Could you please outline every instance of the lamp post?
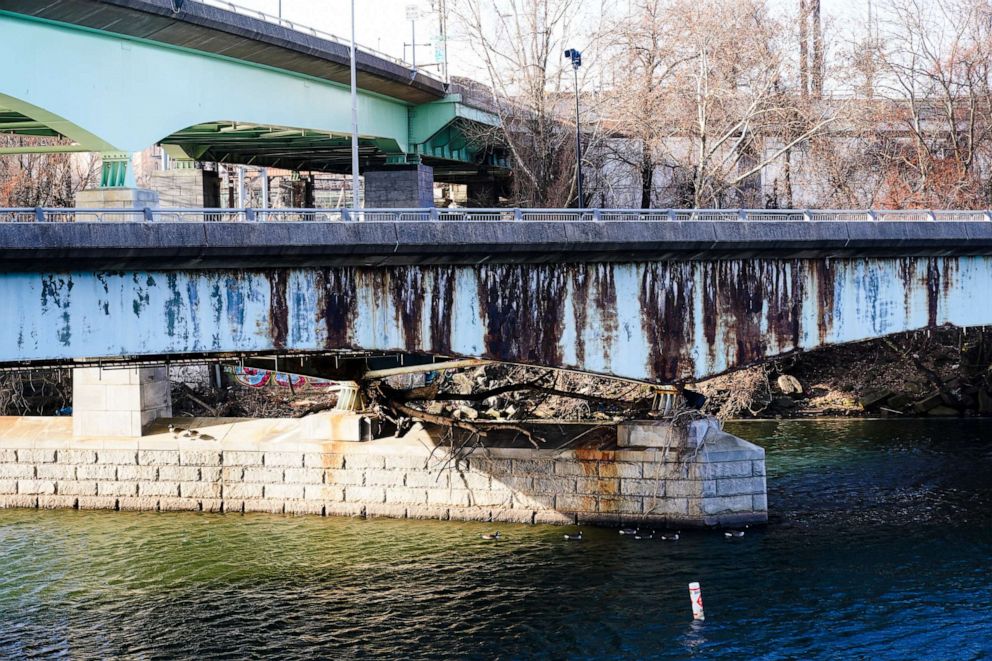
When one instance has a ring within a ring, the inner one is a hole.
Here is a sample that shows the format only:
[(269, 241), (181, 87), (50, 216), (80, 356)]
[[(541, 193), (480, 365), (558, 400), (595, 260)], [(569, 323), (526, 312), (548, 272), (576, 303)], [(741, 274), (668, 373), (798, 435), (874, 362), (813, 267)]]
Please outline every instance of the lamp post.
[(574, 74), (575, 86), (576, 128), (576, 176), (577, 198), (577, 208), (582, 209), (584, 205), (581, 168), (582, 162), (579, 99), (579, 87), (577, 73), (582, 64), (581, 53), (578, 49), (569, 49), (564, 51), (564, 57), (570, 59), (572, 64)]
[(406, 6), (406, 18), (410, 21), (411, 27), (411, 61), (414, 77), (416, 74), (416, 21), (419, 16), (419, 7), (415, 4), (410, 4)]
[(351, 0), (351, 33), (350, 56), (350, 73), (352, 116), (351, 147), (352, 165), (352, 210), (357, 213), (359, 193), (359, 161), (358, 128), (357, 84), (356, 67), (356, 47), (355, 24), (355, 0)]

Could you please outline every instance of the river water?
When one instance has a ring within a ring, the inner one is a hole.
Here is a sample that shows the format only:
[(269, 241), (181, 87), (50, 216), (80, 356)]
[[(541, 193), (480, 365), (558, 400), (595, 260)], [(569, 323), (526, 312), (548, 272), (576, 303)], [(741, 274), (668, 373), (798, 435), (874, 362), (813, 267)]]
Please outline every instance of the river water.
[[(462, 523), (149, 513), (0, 511), (0, 658), (407, 658), (892, 658), (980, 659), (992, 656), (992, 424), (987, 421), (842, 421), (737, 422), (728, 429), (767, 448), (770, 525), (730, 541), (717, 532), (684, 533), (680, 542), (635, 541), (610, 530), (587, 529), (582, 543), (565, 543), (562, 528), (501, 525), (506, 541), (494, 544), (478, 539), (493, 526)], [(701, 581), (707, 620), (691, 622), (687, 583)]]

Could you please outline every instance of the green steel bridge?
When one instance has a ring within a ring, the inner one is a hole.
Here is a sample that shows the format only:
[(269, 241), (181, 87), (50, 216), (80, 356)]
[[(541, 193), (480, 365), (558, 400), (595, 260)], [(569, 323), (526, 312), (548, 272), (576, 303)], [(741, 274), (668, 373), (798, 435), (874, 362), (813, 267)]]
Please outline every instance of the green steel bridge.
[[(238, 12), (234, 5), (186, 1), (176, 10), (172, 0), (0, 0), (0, 54), (9, 64), (0, 80), (0, 131), (26, 136), (63, 137), (59, 144), (1, 147), (0, 153), (51, 152), (99, 152), (103, 157), (103, 187), (133, 186), (131, 155), (158, 143), (175, 159), (241, 164), (297, 170), (350, 173), (351, 138), (350, 59), (349, 46), (333, 37), (257, 14)], [(363, 173), (392, 166), (426, 165), (442, 180), (460, 184), (507, 175), (507, 156), (473, 138), (500, 125), (485, 99), (470, 100), (468, 90), (449, 85), (406, 64), (362, 48), (357, 54), (360, 162)]]

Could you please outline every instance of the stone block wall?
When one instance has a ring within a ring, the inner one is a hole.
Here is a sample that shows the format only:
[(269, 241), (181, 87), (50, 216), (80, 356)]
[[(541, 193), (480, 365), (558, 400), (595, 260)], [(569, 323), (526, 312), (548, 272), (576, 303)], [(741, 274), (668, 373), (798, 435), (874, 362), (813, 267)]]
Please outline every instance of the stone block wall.
[(0, 507), (20, 507), (223, 512), (245, 512), (548, 523), (633, 524), (689, 526), (764, 522), (767, 518), (763, 450), (732, 436), (711, 434), (702, 448), (687, 455), (662, 450), (564, 451), (521, 449), (480, 450), (453, 463), (421, 441), (377, 441), (366, 443), (297, 443), (260, 449), (257, 443), (224, 443), (221, 448), (188, 440), (152, 443), (116, 441), (106, 449), (69, 440), (56, 447), (0, 447)]
[(434, 206), (434, 188), (433, 167), (422, 165), (399, 166), (377, 171), (364, 172), (365, 208), (425, 208)]
[(161, 206), (165, 208), (215, 208), (220, 206), (220, 181), (217, 173), (193, 167), (154, 171), (150, 178), (150, 188), (158, 193)]
[(73, 373), (73, 431), (76, 436), (140, 437), (147, 426), (154, 420), (172, 415), (169, 375), (166, 367), (106, 369), (96, 368), (74, 368)]

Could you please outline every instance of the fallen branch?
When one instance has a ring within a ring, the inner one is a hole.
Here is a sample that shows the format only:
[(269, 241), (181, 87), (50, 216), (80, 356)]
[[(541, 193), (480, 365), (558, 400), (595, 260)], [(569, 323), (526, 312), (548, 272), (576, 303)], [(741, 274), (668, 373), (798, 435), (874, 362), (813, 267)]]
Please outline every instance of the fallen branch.
[(370, 390), (374, 400), (379, 402), (401, 416), (439, 426), (449, 428), (460, 429), (483, 438), (488, 437), (489, 432), (496, 430), (506, 430), (515, 431), (526, 438), (535, 449), (539, 447), (543, 440), (524, 427), (510, 423), (495, 421), (474, 421), (460, 420), (441, 415), (431, 413), (409, 406), (396, 396), (400, 392), (384, 384), (375, 384)]
[(193, 390), (186, 383), (177, 383), (179, 391), (180, 389), (180, 394), (201, 407), (209, 413), (210, 417), (218, 417), (218, 409), (208, 404), (197, 396)]

